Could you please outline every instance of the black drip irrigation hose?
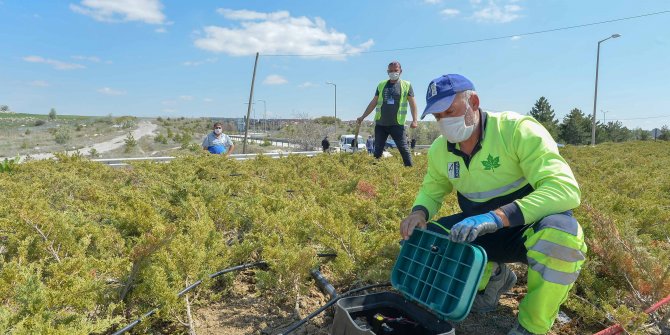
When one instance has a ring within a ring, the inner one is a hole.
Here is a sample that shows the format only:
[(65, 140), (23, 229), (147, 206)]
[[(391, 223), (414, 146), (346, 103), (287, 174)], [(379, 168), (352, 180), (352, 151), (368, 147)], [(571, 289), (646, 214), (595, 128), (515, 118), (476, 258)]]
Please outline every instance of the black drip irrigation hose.
[[(225, 269), (209, 275), (209, 279), (212, 279), (226, 273), (242, 270), (249, 268), (256, 267), (264, 267), (268, 264), (264, 261), (259, 261), (257, 262), (244, 264)], [(138, 324), (143, 320), (149, 317), (157, 312), (160, 307), (156, 307), (143, 315), (123, 328), (112, 334), (113, 335), (120, 335), (130, 330)], [(198, 286), (204, 281), (201, 279), (188, 286), (182, 290), (176, 295), (181, 298), (182, 296)]]
[(306, 317), (299, 321), (291, 325), (288, 329), (278, 335), (285, 335), (290, 333), (294, 331), (314, 317), (322, 312), (334, 304), (339, 300), (354, 293), (374, 288), (391, 286), (391, 282), (385, 282), (387, 283), (375, 284), (366, 286), (348, 291), (330, 300), (323, 306)]

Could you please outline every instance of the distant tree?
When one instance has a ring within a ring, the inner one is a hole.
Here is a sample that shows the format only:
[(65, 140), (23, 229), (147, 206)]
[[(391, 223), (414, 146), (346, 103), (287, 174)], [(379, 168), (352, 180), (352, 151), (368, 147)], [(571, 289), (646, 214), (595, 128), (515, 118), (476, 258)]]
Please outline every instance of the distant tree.
[(137, 148), (137, 141), (132, 134), (130, 131), (124, 141), (125, 143), (125, 147), (124, 152), (127, 153), (131, 152), (136, 146)]
[(651, 133), (648, 131), (641, 128), (637, 128), (633, 130), (632, 131), (632, 135), (633, 139), (638, 140), (645, 141), (650, 139), (651, 137)]
[(336, 118), (332, 116), (320, 116), (322, 117), (315, 118), (313, 121), (318, 124), (322, 124), (331, 125), (335, 124), (336, 122), (340, 123), (340, 119)]
[(8, 112), (9, 110), (9, 106), (5, 105), (0, 105), (0, 112)]
[(100, 157), (100, 153), (94, 148), (92, 148), (89, 150), (89, 154), (91, 158), (98, 158)]
[(415, 138), (418, 144), (431, 144), (441, 134), (435, 122), (418, 122), (417, 128), (411, 129), (409, 130), (409, 134), (410, 138)]
[(554, 111), (548, 101), (545, 97), (540, 97), (535, 104), (529, 113), (534, 118), (539, 122), (548, 130), (552, 137), (557, 138), (558, 132), (558, 120), (556, 120)]
[(559, 139), (568, 144), (577, 145), (588, 144), (590, 140), (591, 121), (579, 108), (575, 108), (570, 111), (570, 113), (563, 118), (563, 122), (558, 126), (559, 132)]
[(611, 121), (604, 125), (603, 125), (602, 129), (605, 134), (606, 141), (621, 142), (629, 140), (631, 136), (630, 130), (623, 126), (620, 121)]
[(167, 144), (168, 142), (166, 137), (162, 134), (158, 134), (154, 139), (154, 140), (156, 143)]
[(56, 112), (55, 108), (51, 108), (50, 112), (49, 112), (48, 116), (50, 120), (55, 120), (57, 116), (57, 112)]
[(309, 119), (308, 113), (300, 113), (295, 117), (300, 120), (300, 121), (285, 128), (284, 132), (293, 143), (299, 144), (302, 150), (313, 150), (318, 147), (319, 147), (321, 140), (328, 132), (325, 127), (322, 126)]
[(660, 129), (660, 133), (657, 138), (660, 140), (670, 141), (670, 130), (667, 125), (665, 125)]

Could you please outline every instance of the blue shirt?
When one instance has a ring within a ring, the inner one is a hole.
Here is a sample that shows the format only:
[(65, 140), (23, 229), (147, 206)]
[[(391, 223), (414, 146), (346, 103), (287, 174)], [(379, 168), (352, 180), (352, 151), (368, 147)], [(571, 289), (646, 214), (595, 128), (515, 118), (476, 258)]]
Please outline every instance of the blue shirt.
[(210, 153), (215, 154), (225, 154), (233, 144), (229, 136), (222, 133), (217, 139), (215, 132), (210, 132), (204, 139), (202, 143), (202, 147), (207, 149)]

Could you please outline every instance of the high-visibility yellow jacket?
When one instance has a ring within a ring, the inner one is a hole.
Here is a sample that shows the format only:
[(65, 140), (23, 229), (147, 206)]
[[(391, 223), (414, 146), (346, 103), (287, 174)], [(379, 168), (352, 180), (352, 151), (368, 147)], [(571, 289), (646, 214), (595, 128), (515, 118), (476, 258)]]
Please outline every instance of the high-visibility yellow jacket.
[[(409, 92), (410, 82), (400, 79), (401, 89), (400, 99), (399, 104), (399, 108), (396, 117), (396, 122), (400, 125), (404, 125), (406, 120), (407, 112), (408, 101), (407, 97)], [(376, 121), (380, 120), (382, 115), (381, 108), (383, 104), (384, 99), (383, 95), (383, 91), (386, 85), (389, 80), (382, 80), (378, 85), (378, 97), (376, 107), (376, 111), (374, 119)]]
[(423, 210), (429, 219), (438, 212), (446, 195), (455, 189), (461, 210), (468, 215), (477, 215), (500, 207), (504, 211), (513, 226), (532, 223), (548, 215), (563, 212), (577, 207), (580, 203), (580, 189), (570, 168), (564, 159), (560, 156), (556, 143), (544, 127), (532, 117), (510, 112), (496, 113), (480, 111), (482, 128), (479, 142), (473, 151), (471, 159), (460, 151), (457, 144), (450, 143), (441, 135), (432, 144), (428, 153), (428, 169), (414, 204), (413, 210)]

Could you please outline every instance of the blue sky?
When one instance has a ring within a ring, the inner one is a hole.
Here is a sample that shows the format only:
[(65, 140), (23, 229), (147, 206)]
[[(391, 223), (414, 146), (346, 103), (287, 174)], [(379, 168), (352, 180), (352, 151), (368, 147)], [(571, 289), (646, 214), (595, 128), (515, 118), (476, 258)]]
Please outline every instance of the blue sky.
[[(539, 96), (546, 96), (560, 119), (575, 107), (592, 114), (597, 42), (617, 32), (623, 37), (601, 43), (598, 118), (619, 119), (627, 126), (649, 129), (670, 123), (670, 13), (533, 35), (522, 34), (670, 10), (667, 0), (622, 1), (518, 0), (312, 1), (194, 1), (160, 0), (92, 0), (58, 1), (0, 0), (0, 102), (19, 112), (46, 114), (52, 106), (61, 114), (160, 116), (242, 116), (246, 111), (255, 52), (260, 52), (254, 96), (256, 117), (263, 117), (265, 99), (268, 117), (284, 117), (333, 115), (334, 86), (324, 84), (329, 81), (337, 84), (337, 114), (345, 120), (360, 116), (372, 97), (377, 83), (386, 77), (386, 65), (392, 60), (400, 61), (404, 70), (402, 78), (413, 83), (420, 112), (425, 106), (425, 90), (430, 80), (444, 73), (461, 73), (474, 82), (484, 108), (527, 113)], [(489, 41), (395, 51), (389, 50), (485, 39), (500, 36), (516, 36)], [(307, 57), (274, 55), (319, 55)]]

